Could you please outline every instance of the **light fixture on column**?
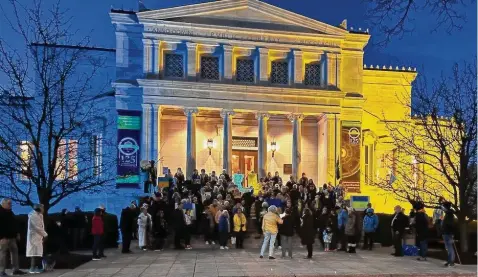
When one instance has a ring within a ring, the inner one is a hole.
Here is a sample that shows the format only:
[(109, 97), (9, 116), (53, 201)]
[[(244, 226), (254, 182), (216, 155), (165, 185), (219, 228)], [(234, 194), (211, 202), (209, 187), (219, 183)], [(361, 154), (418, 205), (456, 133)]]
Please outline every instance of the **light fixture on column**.
[(272, 157), (274, 157), (274, 154), (277, 149), (277, 145), (276, 142), (271, 142), (271, 145)]
[(213, 147), (214, 144), (213, 139), (211, 139), (211, 138), (207, 140), (207, 147), (209, 150), (209, 155), (211, 155), (211, 151)]

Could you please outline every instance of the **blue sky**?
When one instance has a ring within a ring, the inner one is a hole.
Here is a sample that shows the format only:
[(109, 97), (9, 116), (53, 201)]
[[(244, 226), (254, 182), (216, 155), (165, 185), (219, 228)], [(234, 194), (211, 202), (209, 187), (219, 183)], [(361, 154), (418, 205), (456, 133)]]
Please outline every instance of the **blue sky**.
[[(448, 34), (444, 29), (433, 33), (429, 31), (436, 20), (434, 16), (427, 13), (415, 14), (413, 23), (415, 28), (415, 32), (400, 39), (395, 39), (386, 47), (378, 48), (369, 44), (366, 49), (364, 63), (369, 64), (408, 66), (417, 67), (421, 73), (432, 78), (439, 76), (442, 71), (448, 72), (455, 61), (471, 60), (476, 55), (477, 47), (477, 11), (476, 3), (461, 9), (466, 13), (467, 22), (462, 30)], [(78, 35), (91, 35), (92, 45), (111, 48), (115, 48), (115, 33), (109, 17), (108, 12), (111, 7), (129, 9), (137, 9), (137, 0), (67, 0), (63, 2), (64, 7), (69, 9), (69, 14), (73, 16), (72, 27), (79, 30)], [(372, 36), (372, 40), (379, 35), (372, 26), (367, 26), (366, 5), (362, 0), (333, 0), (328, 1), (294, 0), (264, 0), (266, 2), (329, 24), (337, 25), (344, 19), (348, 19), (348, 25), (355, 28), (370, 29)], [(145, 5), (150, 9), (175, 6), (200, 2), (196, 0), (144, 0)], [(4, 20), (0, 18), (0, 36), (13, 38), (9, 43), (14, 46), (21, 48), (22, 41), (18, 40), (16, 35), (6, 28)], [(32, 0), (20, 0), (25, 3), (32, 2)], [(51, 0), (43, 0), (47, 5)]]

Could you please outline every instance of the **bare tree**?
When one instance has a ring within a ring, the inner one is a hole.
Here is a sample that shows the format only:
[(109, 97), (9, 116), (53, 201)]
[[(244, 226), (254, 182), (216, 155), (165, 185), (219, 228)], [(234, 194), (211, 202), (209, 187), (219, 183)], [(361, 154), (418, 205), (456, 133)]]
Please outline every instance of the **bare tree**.
[(432, 14), (437, 20), (429, 26), (431, 31), (436, 31), (443, 28), (449, 33), (462, 29), (463, 25), (466, 21), (466, 17), (464, 13), (464, 7), (469, 4), (475, 3), (475, 0), (426, 0), (422, 1), (406, 0), (364, 0), (369, 6), (367, 14), (372, 26), (376, 26), (383, 36), (376, 44), (383, 45), (388, 43), (393, 37), (401, 37), (406, 34), (414, 31), (413, 24), (415, 17), (419, 17), (424, 14)]
[[(111, 113), (105, 103), (112, 94), (104, 91), (107, 86), (97, 88), (101, 77), (99, 74), (105, 64), (105, 56), (91, 54), (88, 37), (77, 40), (76, 32), (71, 32), (70, 19), (66, 15), (66, 11), (61, 9), (59, 0), (47, 10), (41, 0), (30, 1), (28, 6), (23, 6), (18, 0), (7, 0), (13, 13), (5, 13), (5, 3), (0, 5), (9, 27), (25, 44), (25, 51), (11, 47), (8, 42), (13, 38), (4, 35), (0, 37), (0, 74), (4, 75), (6, 81), (0, 84), (0, 167), (0, 197), (9, 197), (21, 205), (30, 206), (38, 202), (42, 203), (47, 211), (69, 196), (81, 192), (96, 193), (105, 189), (115, 178), (110, 174), (115, 163), (114, 155), (104, 155), (112, 146), (111, 136), (108, 132), (111, 121), (106, 114)], [(104, 85), (109, 80), (103, 80)]]
[(476, 202), (470, 206), (471, 201), (476, 198), (476, 170), (470, 170), (476, 165), (477, 145), (477, 104), (476, 61), (461, 66), (454, 64), (452, 77), (443, 78), (429, 87), (424, 77), (419, 77), (412, 93), (412, 102), (409, 95), (398, 95), (399, 100), (411, 110), (413, 116), (407, 115), (405, 121), (385, 121), (395, 150), (388, 157), (388, 169), (390, 173), (387, 177), (372, 184), (394, 194), (397, 198), (413, 203), (419, 201), (423, 202), (427, 208), (434, 208), (439, 205), (438, 200), (440, 196), (451, 202), (459, 222), (461, 241), (461, 251), (467, 251), (467, 224), (474, 216), (476, 208)]

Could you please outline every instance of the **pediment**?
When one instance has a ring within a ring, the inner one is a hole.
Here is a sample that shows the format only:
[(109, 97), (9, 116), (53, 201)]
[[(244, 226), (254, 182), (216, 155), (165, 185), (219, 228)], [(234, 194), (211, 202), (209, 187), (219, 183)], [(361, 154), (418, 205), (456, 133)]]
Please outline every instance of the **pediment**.
[(236, 27), (254, 29), (261, 29), (305, 33), (316, 33), (342, 36), (348, 32), (344, 29), (330, 25), (277, 7), (257, 0), (222, 0), (217, 1), (185, 6), (140, 12), (137, 14), (140, 21), (145, 20), (160, 20), (198, 24), (203, 24), (230, 27)]

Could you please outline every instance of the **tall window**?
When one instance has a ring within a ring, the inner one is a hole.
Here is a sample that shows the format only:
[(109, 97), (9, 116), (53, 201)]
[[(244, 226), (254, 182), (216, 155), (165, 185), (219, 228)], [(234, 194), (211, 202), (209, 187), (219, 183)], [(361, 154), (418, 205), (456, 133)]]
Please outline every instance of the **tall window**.
[(310, 63), (305, 65), (305, 75), (304, 84), (307, 86), (314, 86), (319, 87), (321, 84), (321, 75), (320, 64), (318, 63)]
[(102, 157), (102, 136), (100, 135), (93, 135), (91, 141), (91, 152), (93, 171), (93, 176), (99, 176), (101, 175)]
[(22, 180), (27, 180), (30, 178), (32, 169), (33, 150), (33, 146), (30, 142), (26, 141), (22, 141), (20, 145), (19, 146), (19, 154), (21, 161), (21, 170), (22, 174), (20, 174), (21, 181)]
[(238, 82), (242, 82), (253, 83), (254, 81), (254, 61), (251, 59), (237, 59), (236, 64), (236, 81)]
[(61, 139), (57, 152), (57, 169), (56, 171), (57, 175), (57, 179), (62, 180), (64, 179), (77, 180), (78, 176), (78, 141), (71, 139)]
[(174, 78), (183, 78), (184, 76), (184, 62), (183, 55), (179, 54), (168, 53), (166, 54), (165, 55), (165, 64), (164, 75), (165, 77)]
[(366, 144), (364, 148), (365, 172), (365, 182), (368, 183), (369, 183), (370, 179), (369, 168), (369, 146), (367, 145)]
[(289, 77), (288, 62), (286, 61), (273, 61), (271, 64), (271, 83), (274, 84), (289, 84)]
[(218, 57), (206, 56), (201, 56), (201, 79), (206, 80), (219, 80), (219, 59)]

